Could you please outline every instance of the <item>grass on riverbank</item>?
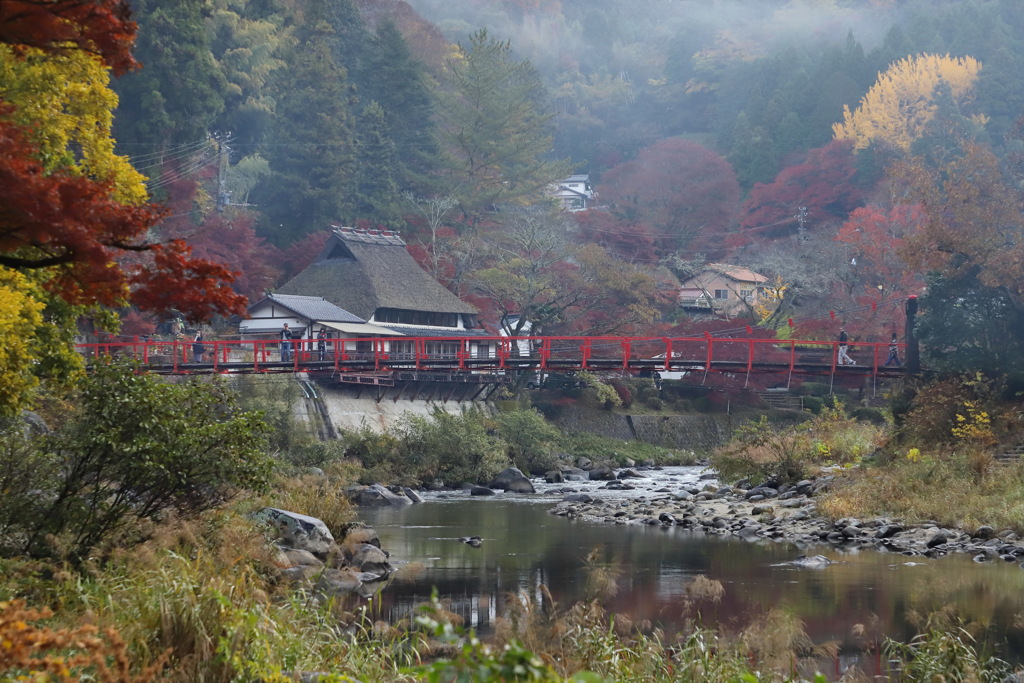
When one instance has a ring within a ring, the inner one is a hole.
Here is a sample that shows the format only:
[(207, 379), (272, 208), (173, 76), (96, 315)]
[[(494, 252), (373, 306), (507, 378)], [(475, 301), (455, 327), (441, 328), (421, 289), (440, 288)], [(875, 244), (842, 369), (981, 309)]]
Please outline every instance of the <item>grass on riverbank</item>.
[(1024, 500), (1020, 495), (1024, 482), (1024, 471), (1020, 464), (996, 465), (989, 455), (974, 453), (950, 453), (928, 456), (912, 451), (909, 456), (883, 466), (848, 472), (838, 478), (831, 491), (819, 501), (819, 511), (833, 519), (848, 517), (892, 517), (912, 523), (930, 520), (944, 526), (958, 527), (971, 532), (983, 525), (1024, 534)]

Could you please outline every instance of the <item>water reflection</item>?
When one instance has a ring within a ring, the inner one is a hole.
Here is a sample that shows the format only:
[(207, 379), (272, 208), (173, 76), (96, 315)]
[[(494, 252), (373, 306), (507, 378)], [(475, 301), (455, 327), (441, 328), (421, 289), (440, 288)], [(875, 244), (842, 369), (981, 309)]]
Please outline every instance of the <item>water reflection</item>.
[[(586, 558), (592, 553), (617, 575), (617, 592), (601, 600), (608, 610), (676, 632), (695, 619), (727, 629), (738, 629), (775, 607), (785, 607), (800, 616), (814, 642), (838, 641), (846, 653), (859, 653), (889, 637), (904, 640), (917, 632), (910, 619), (951, 605), (963, 619), (982, 623), (1002, 641), (1000, 655), (1019, 661), (1024, 650), (1021, 631), (1013, 625), (1024, 609), (1024, 571), (1012, 563), (978, 564), (961, 555), (932, 560), (872, 551), (841, 553), (828, 546), (798, 548), (790, 544), (721, 539), (674, 528), (596, 525), (549, 515), (554, 494), (534, 496), (478, 498), (458, 496), (400, 509), (367, 510), (363, 519), (377, 529), (383, 545), (402, 568), (379, 600), (385, 617), (393, 621), (410, 617), (435, 588), (467, 625), (486, 633), (504, 610), (505, 600), (522, 589), (539, 602), (541, 584), (547, 587), (557, 603), (564, 608), (588, 597)], [(719, 603), (693, 595), (690, 584), (698, 574), (723, 583), (725, 592)], [(821, 553), (838, 562), (818, 571), (784, 563), (802, 554)], [(669, 490), (696, 479), (696, 471), (667, 472)], [(478, 535), (484, 542), (476, 549), (458, 539)], [(647, 485), (665, 489), (665, 480)], [(643, 495), (659, 496), (653, 488)], [(854, 624), (864, 625), (854, 636)]]

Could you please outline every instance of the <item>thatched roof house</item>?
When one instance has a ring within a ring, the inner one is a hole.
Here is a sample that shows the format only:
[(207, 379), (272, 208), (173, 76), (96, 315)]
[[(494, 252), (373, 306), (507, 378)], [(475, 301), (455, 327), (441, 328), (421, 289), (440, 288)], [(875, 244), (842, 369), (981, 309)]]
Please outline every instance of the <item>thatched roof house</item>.
[(477, 330), (477, 308), (461, 300), (446, 289), (419, 266), (406, 249), (403, 241), (392, 232), (341, 227), (335, 229), (315, 262), (278, 289), (278, 293), (321, 297), (370, 323), (384, 326), (411, 336), (424, 336), (432, 334), (463, 335), (483, 332)]

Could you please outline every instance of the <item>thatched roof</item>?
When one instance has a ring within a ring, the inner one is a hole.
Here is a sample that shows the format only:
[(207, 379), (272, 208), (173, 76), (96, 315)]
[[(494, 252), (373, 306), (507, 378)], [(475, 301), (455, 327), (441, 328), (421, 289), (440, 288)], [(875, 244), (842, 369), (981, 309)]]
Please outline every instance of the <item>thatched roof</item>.
[(474, 314), (478, 312), (475, 307), (462, 301), (436, 281), (415, 262), (398, 236), (386, 231), (368, 231), (349, 228), (336, 228), (315, 262), (278, 289), (278, 293), (322, 297), (328, 301), (368, 321), (379, 308), (401, 309), (437, 313), (455, 313)]

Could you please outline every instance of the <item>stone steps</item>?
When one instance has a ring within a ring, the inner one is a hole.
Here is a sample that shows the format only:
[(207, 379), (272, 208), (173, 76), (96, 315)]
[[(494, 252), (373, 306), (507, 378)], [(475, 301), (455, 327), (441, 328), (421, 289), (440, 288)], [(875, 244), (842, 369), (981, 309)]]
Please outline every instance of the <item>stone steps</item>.
[(803, 397), (785, 392), (766, 391), (756, 392), (760, 399), (772, 409), (793, 410), (800, 411), (804, 410)]
[(1017, 464), (1024, 455), (1024, 444), (1018, 444), (1018, 445), (1006, 451), (995, 455), (994, 459), (998, 464), (1009, 465)]

